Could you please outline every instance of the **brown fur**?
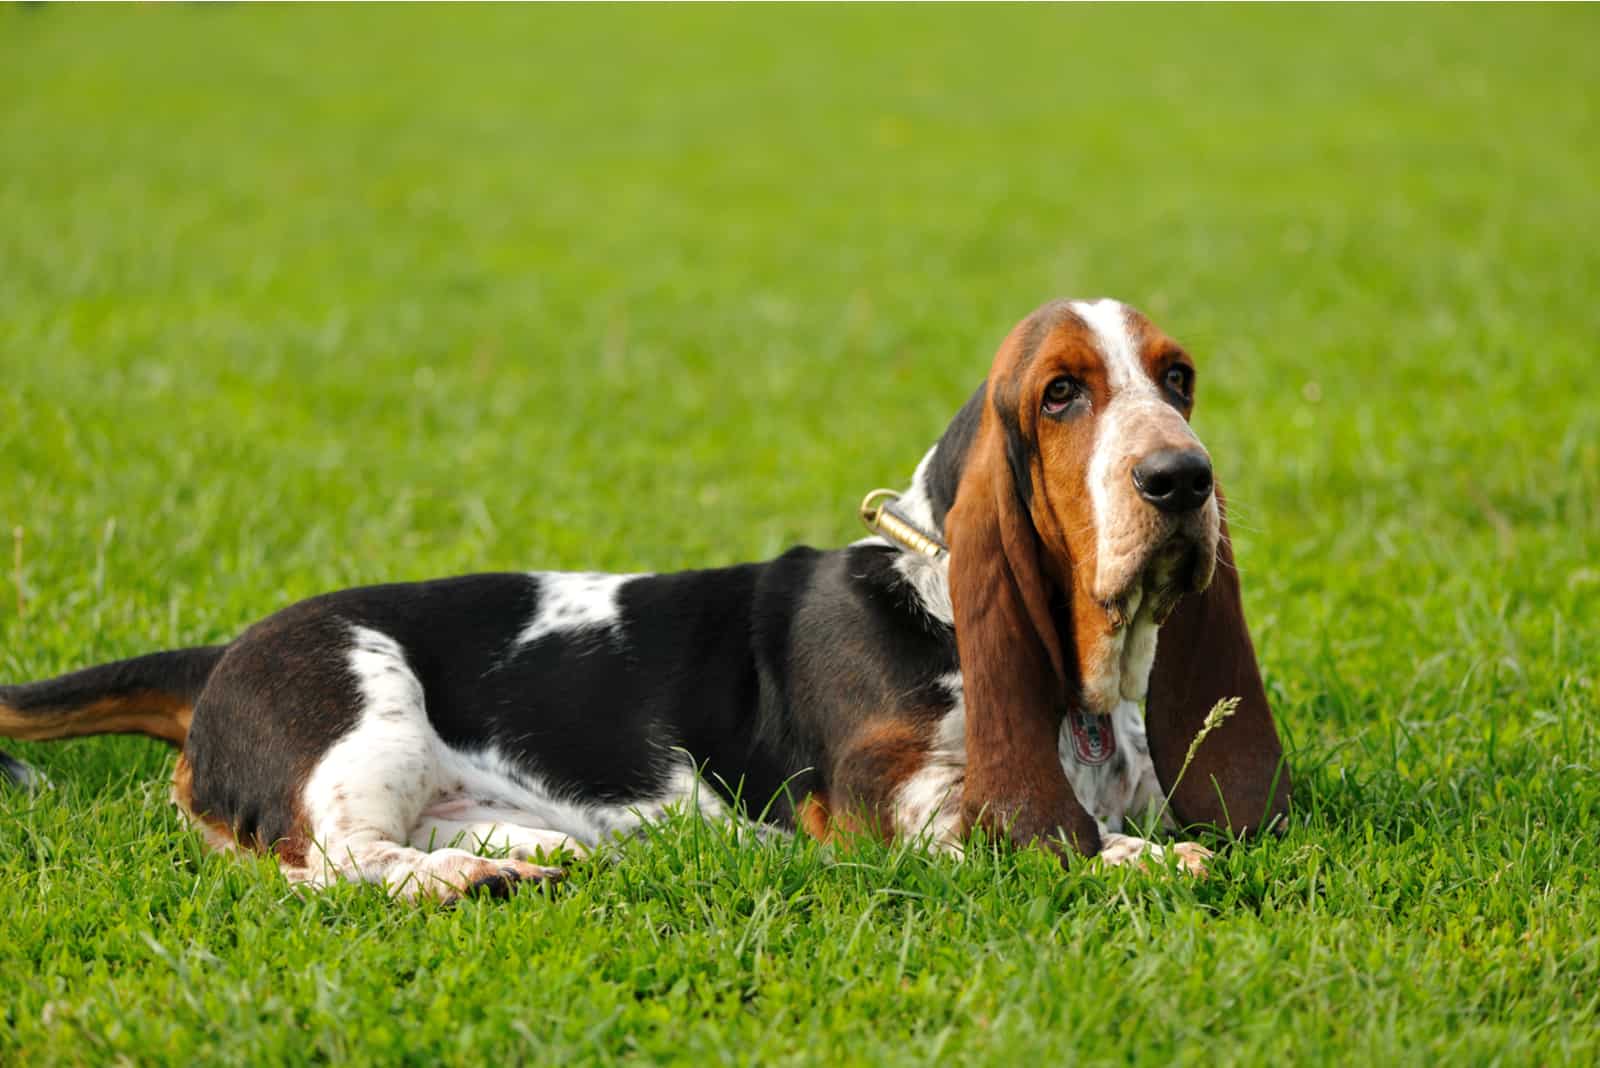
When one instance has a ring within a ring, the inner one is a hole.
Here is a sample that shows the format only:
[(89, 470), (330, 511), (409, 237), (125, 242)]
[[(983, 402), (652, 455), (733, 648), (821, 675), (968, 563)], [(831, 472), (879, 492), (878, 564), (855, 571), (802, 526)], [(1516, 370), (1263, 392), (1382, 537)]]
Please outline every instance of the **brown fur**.
[[(997, 403), (1019, 411), (1025, 436), (1030, 430), (1037, 392), (1017, 383), (1022, 344), (1031, 324), (1025, 323), (1012, 332), (997, 357), (990, 377), (989, 400), (945, 529), (950, 543), (950, 582), (966, 705), (966, 768), (961, 805), (965, 824), (1008, 834), (1014, 841), (1050, 840), (1063, 833), (1081, 852), (1096, 852), (1099, 842), (1095, 824), (1076, 799), (1057, 757), (1057, 740), (1070, 684), (1059, 623), (1052, 607), (1052, 593), (1073, 564), (1072, 558), (1047, 560), (1035, 524), (1018, 497)], [(1030, 400), (1020, 404), (1012, 395), (1018, 393)]]
[(829, 808), (826, 794), (813, 793), (806, 796), (796, 810), (796, 824), (803, 833), (820, 842), (827, 843), (833, 838), (834, 826)]
[(920, 716), (900, 714), (871, 718), (852, 736), (835, 765), (831, 779), (835, 793), (841, 799), (828, 810), (829, 824), (835, 830), (866, 833), (886, 838), (894, 834), (896, 795), (907, 780), (923, 767), (928, 757), (929, 741), (926, 728)]
[(207, 847), (219, 851), (232, 851), (239, 848), (254, 848), (254, 843), (241, 843), (230, 826), (222, 821), (202, 814), (195, 809), (193, 801), (193, 769), (186, 757), (180, 753), (174, 769), (171, 796), (174, 803), (194, 827), (199, 830)]
[(100, 734), (137, 733), (165, 741), (179, 747), (187, 736), (192, 710), (192, 702), (172, 694), (155, 691), (142, 691), (132, 694), (102, 698), (90, 704), (68, 711), (56, 712), (50, 709), (36, 709), (24, 714), (0, 705), (0, 736), (30, 741), (58, 739)]
[(283, 864), (289, 867), (300, 867), (305, 865), (308, 852), (306, 840), (301, 836), (265, 844), (254, 837), (241, 835), (227, 823), (196, 809), (193, 795), (193, 768), (186, 756), (180, 752), (173, 772), (171, 797), (175, 804), (194, 827), (201, 832), (204, 841), (209, 848), (220, 851), (231, 851), (239, 849), (260, 853), (271, 853)]

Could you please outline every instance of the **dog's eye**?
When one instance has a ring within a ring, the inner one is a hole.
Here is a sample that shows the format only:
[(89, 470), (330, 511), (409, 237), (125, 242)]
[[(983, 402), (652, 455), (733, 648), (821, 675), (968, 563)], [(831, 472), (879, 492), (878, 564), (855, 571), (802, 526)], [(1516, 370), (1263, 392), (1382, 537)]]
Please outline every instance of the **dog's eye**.
[(1190, 395), (1192, 384), (1192, 373), (1185, 365), (1175, 364), (1167, 370), (1165, 377), (1165, 383), (1168, 388), (1181, 397), (1187, 399)]
[(1064, 376), (1051, 381), (1046, 388), (1042, 408), (1045, 413), (1053, 415), (1062, 413), (1082, 392), (1080, 384), (1070, 377)]

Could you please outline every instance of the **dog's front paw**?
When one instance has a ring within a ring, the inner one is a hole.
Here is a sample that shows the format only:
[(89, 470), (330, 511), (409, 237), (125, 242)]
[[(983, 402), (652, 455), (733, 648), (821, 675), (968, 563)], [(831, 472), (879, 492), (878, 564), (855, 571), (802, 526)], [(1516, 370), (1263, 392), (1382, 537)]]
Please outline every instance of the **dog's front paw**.
[(1214, 855), (1213, 851), (1195, 842), (1181, 842), (1170, 847), (1177, 859), (1180, 868), (1191, 875), (1204, 878), (1207, 874), (1207, 863)]
[[(1122, 834), (1107, 834), (1102, 837), (1102, 848), (1097, 857), (1104, 863), (1113, 866), (1131, 865), (1145, 870), (1147, 857), (1158, 863), (1164, 862), (1167, 848), (1144, 839)], [(1206, 862), (1213, 855), (1212, 851), (1194, 842), (1181, 842), (1170, 847), (1180, 869), (1188, 874), (1203, 877), (1207, 873)]]

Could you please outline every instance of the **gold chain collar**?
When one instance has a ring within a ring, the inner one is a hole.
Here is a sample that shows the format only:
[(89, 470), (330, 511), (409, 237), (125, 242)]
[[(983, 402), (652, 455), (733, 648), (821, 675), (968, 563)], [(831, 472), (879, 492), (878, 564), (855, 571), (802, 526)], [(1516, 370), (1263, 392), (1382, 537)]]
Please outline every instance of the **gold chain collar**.
[(867, 494), (859, 507), (859, 517), (868, 530), (907, 550), (938, 560), (948, 555), (948, 548), (937, 535), (923, 529), (896, 507), (901, 497), (897, 490), (875, 489)]

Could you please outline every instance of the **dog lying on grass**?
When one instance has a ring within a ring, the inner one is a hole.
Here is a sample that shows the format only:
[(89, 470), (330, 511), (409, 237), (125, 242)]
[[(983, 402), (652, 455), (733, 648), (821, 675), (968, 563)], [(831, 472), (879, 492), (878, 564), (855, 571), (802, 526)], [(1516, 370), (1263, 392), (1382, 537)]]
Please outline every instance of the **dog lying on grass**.
[[(972, 829), (1122, 863), (1163, 852), (1160, 845), (1121, 833), (1129, 815), (1154, 815), (1169, 829), (1201, 822), (1247, 834), (1283, 815), (1290, 787), (1248, 631), (1211, 459), (1188, 425), (1196, 396), (1193, 358), (1134, 309), (1105, 300), (1049, 303), (1016, 325), (999, 349), (987, 378), (923, 457), (903, 495), (864, 511), (875, 535), (831, 552), (798, 547), (769, 562), (674, 574), (502, 573), (347, 590), (309, 599), (266, 618), (226, 645), (161, 652), (0, 690), (0, 736), (32, 740), (132, 731), (178, 747), (172, 796), (212, 847), (270, 852), (290, 882), (376, 881), (398, 896), (446, 899), (560, 876), (537, 859), (591, 847), (678, 804), (734, 816), (738, 798), (776, 798), (761, 817), (825, 840), (840, 831), (917, 837), (954, 851)], [(1232, 696), (1238, 708), (1189, 752), (1215, 702)], [(1188, 842), (1172, 847), (1184, 868), (1203, 872), (1205, 848)], [(22, 782), (31, 772), (7, 756), (0, 770)]]

